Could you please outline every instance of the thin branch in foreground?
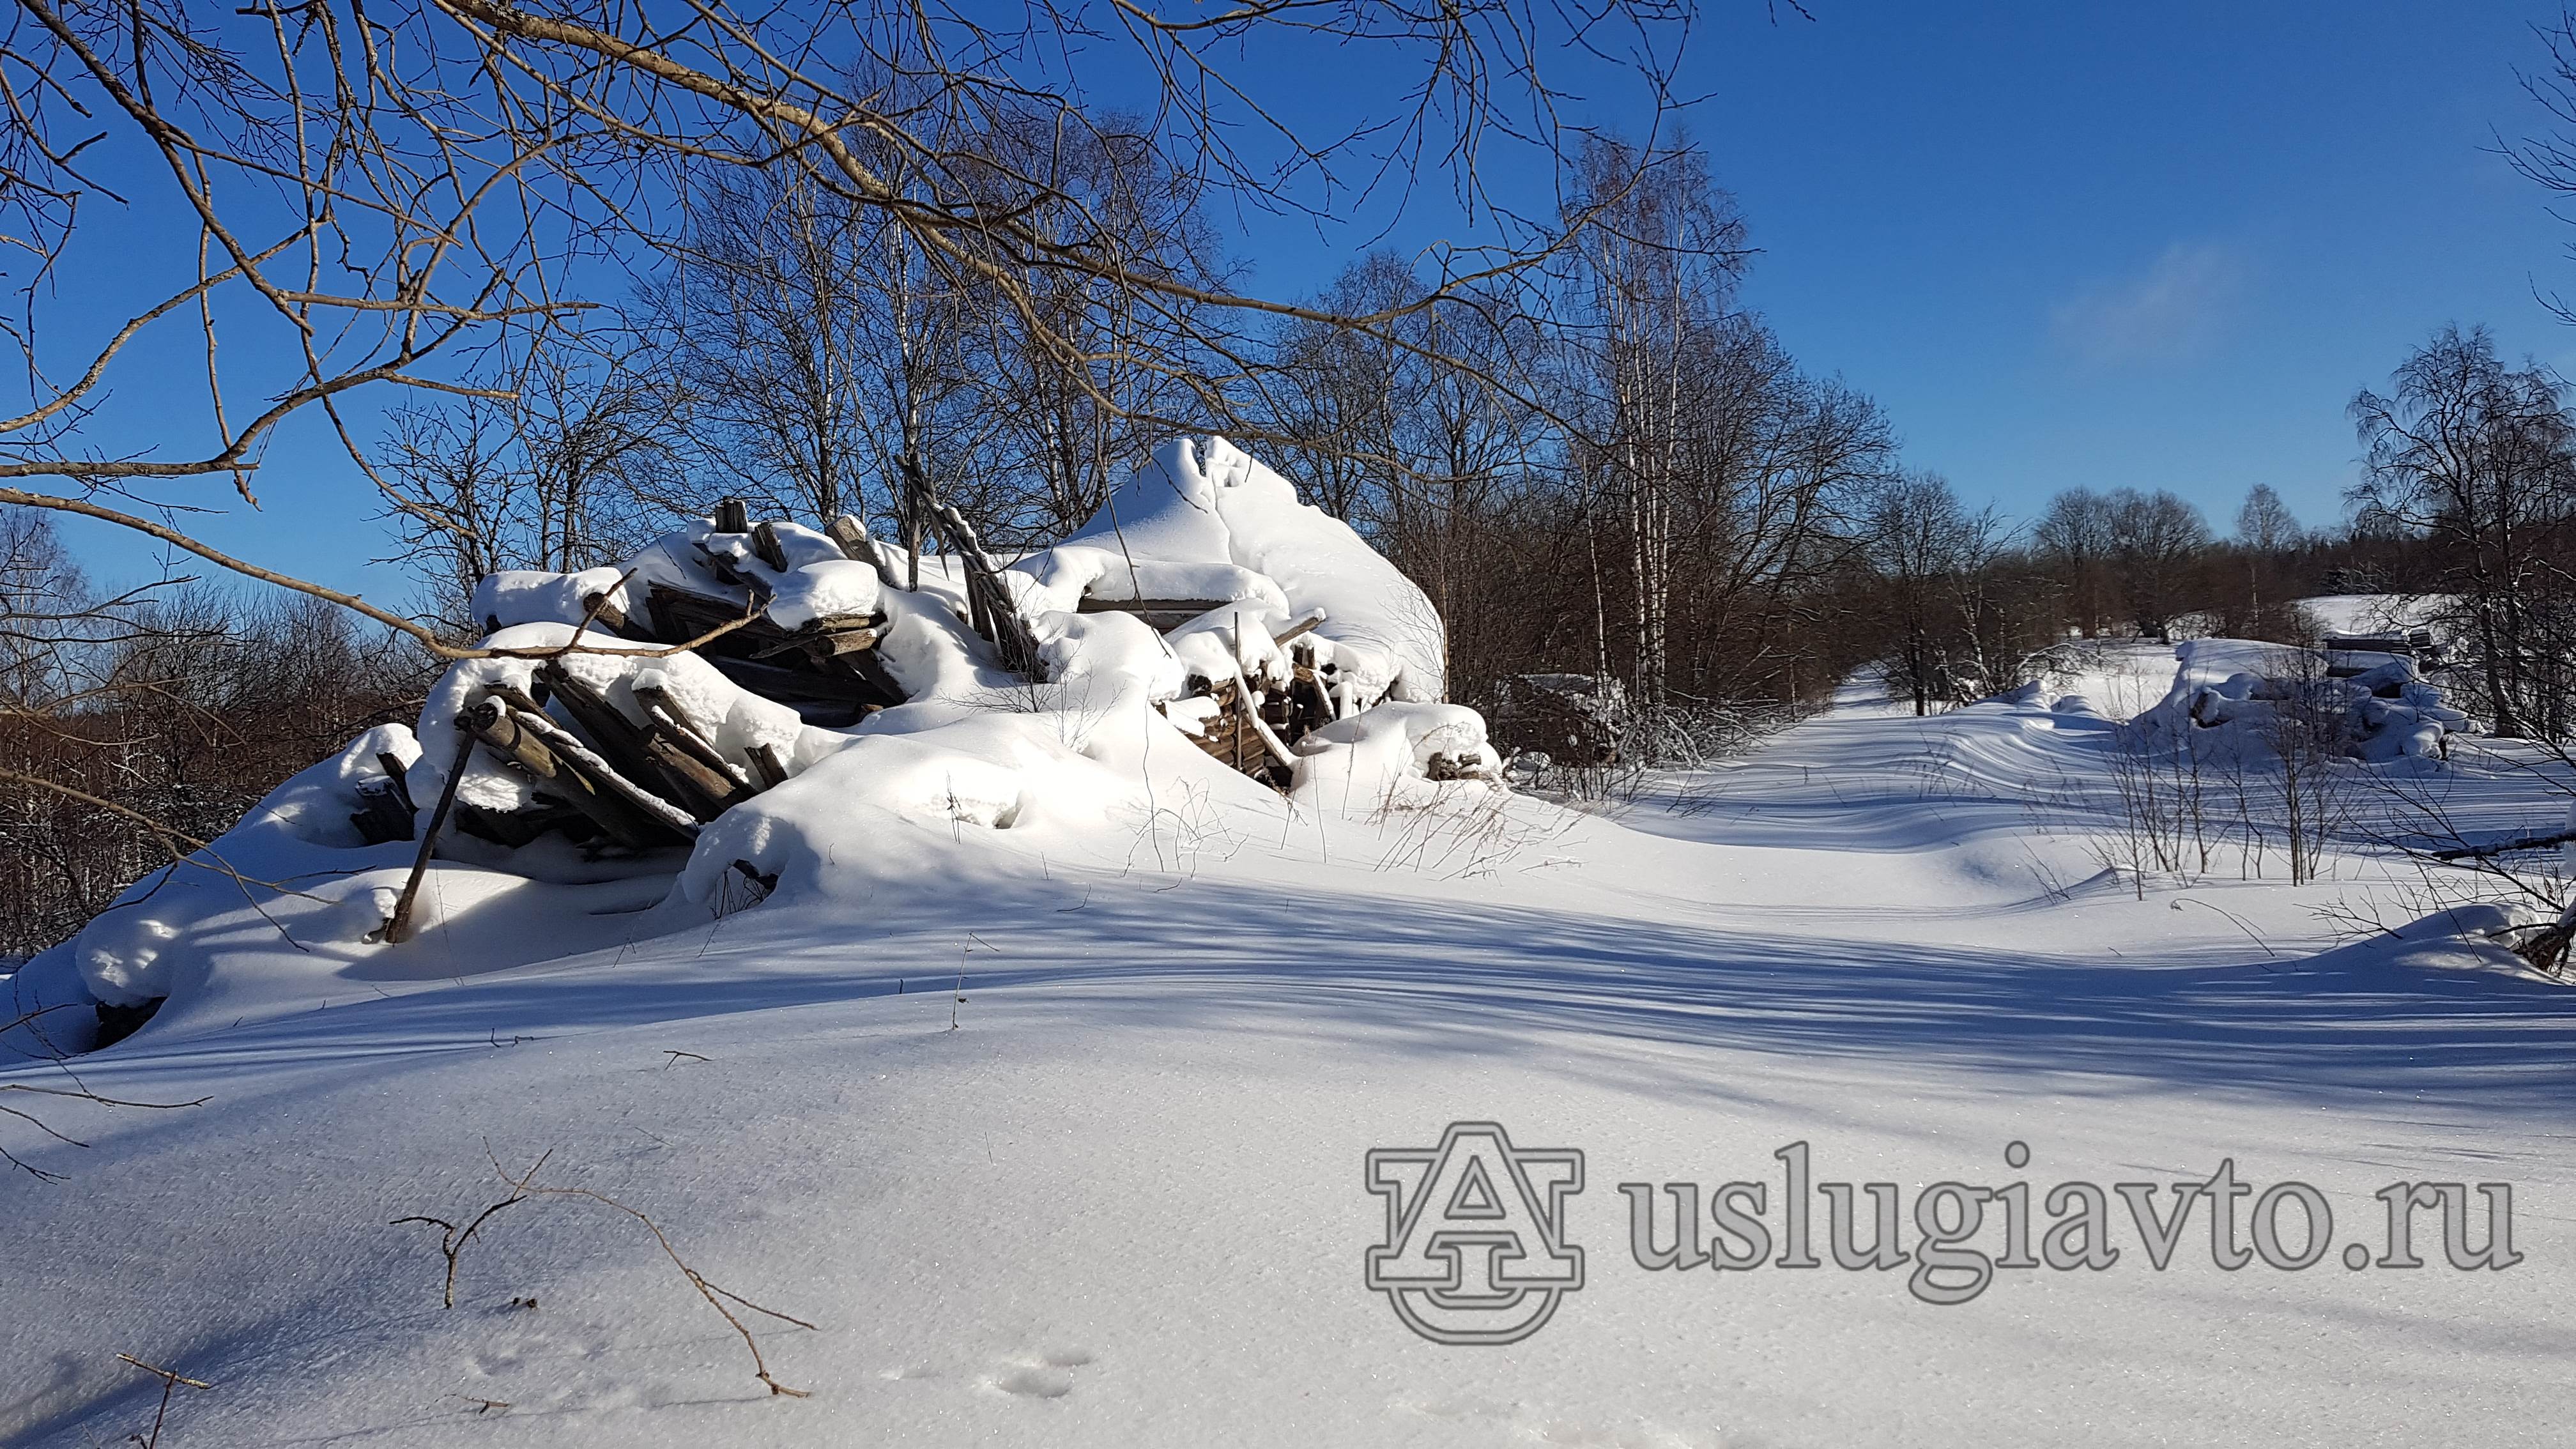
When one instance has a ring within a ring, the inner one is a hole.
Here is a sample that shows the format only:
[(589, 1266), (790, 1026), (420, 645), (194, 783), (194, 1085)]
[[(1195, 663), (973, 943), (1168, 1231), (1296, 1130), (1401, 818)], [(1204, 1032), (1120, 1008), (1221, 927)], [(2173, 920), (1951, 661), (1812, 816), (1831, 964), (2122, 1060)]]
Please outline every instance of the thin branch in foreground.
[(211, 1383), (183, 1376), (171, 1370), (146, 1363), (130, 1354), (118, 1353), (118, 1359), (139, 1370), (157, 1376), (163, 1381), (164, 1389), (149, 1434), (130, 1436), (142, 1445), (142, 1449), (157, 1449), (160, 1434), (166, 1420), (167, 1410), (176, 1388), (183, 1385), (201, 1391), (211, 1391), (215, 1386)]
[(513, 1177), (493, 1156), (491, 1164), (509, 1190), (501, 1199), (487, 1206), (463, 1226), (442, 1218), (418, 1215), (393, 1220), (393, 1225), (417, 1223), (442, 1229), (441, 1250), (447, 1264), (443, 1301), (445, 1307), (454, 1307), (454, 1289), (461, 1257), (467, 1245), (490, 1219), (505, 1208), (540, 1197), (581, 1199), (612, 1209), (640, 1223), (689, 1284), (743, 1341), (753, 1361), (755, 1376), (773, 1396), (809, 1397), (811, 1392), (782, 1384), (771, 1373), (754, 1334), (727, 1303), (805, 1329), (816, 1330), (817, 1324), (760, 1304), (710, 1281), (680, 1255), (666, 1231), (650, 1215), (594, 1189), (541, 1184), (536, 1180), (553, 1153), (550, 1148), (523, 1173)]
[(504, 1177), (511, 1187), (510, 1195), (487, 1206), (462, 1227), (448, 1220), (426, 1215), (415, 1215), (392, 1220), (388, 1225), (420, 1224), (439, 1227), (442, 1231), (440, 1250), (446, 1261), (442, 1307), (454, 1308), (454, 1293), (462, 1254), (472, 1239), (492, 1217), (504, 1209), (529, 1199), (529, 1183), (546, 1162), (550, 1152), (539, 1157), (526, 1174), (516, 1180)]
[(816, 1329), (816, 1324), (759, 1304), (710, 1282), (680, 1255), (663, 1229), (644, 1212), (591, 1189), (560, 1187), (538, 1187), (531, 1190), (538, 1194), (586, 1199), (630, 1216), (644, 1227), (701, 1297), (723, 1317), (744, 1343), (754, 1361), (755, 1375), (773, 1396), (810, 1397), (810, 1391), (786, 1386), (771, 1375), (754, 1335), (722, 1299), (753, 1311), (808, 1330)]

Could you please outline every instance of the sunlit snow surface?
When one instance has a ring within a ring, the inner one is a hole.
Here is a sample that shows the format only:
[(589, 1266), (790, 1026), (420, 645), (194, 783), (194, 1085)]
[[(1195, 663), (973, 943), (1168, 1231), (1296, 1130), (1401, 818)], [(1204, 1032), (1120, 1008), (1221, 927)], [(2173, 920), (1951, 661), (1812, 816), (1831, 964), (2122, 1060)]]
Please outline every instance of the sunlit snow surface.
[[(2563, 1367), (2576, 1343), (2576, 994), (2517, 974), (2503, 952), (2409, 927), (2401, 873), (2347, 854), (2315, 885), (2229, 880), (2137, 895), (2096, 865), (2102, 720), (1992, 704), (1917, 722), (1859, 691), (1734, 768), (1661, 780), (1608, 818), (1466, 785), (1410, 808), (1329, 810), (1202, 794), (1118, 816), (1118, 851), (949, 852), (657, 935), (609, 883), (565, 910), (568, 955), (475, 934), (469, 909), (420, 939), (409, 963), (205, 1002), (80, 1065), (91, 1090), (189, 1110), (45, 1108), (84, 1151), (5, 1122), (10, 1148), (69, 1179), (0, 1178), (0, 1443), (89, 1446), (148, 1428), (161, 1391), (119, 1352), (216, 1384), (173, 1401), (163, 1444), (1749, 1445), (2566, 1443)], [(2376, 1232), (2376, 1187), (2421, 1178), (2512, 1182), (2520, 1265), (2498, 1274), (2441, 1267), (2436, 1226), (2418, 1228), (2433, 1266), (2413, 1272), (2212, 1268), (2197, 1214), (2170, 1270), (2152, 1271), (2118, 1217), (2124, 1260), (2106, 1273), (2011, 1272), (1965, 1307), (1916, 1303), (1898, 1271), (1645, 1272), (1629, 1259), (1623, 1181), (1778, 1179), (1772, 1150), (1801, 1139), (1825, 1178), (1922, 1184), (2199, 1179), (2229, 1156), (2250, 1181), (2307, 1180), (2332, 1197), (2339, 1241)], [(1385, 1218), (1361, 1171), (1368, 1148), (1429, 1145), (1462, 1118), (1500, 1120), (1522, 1145), (1584, 1148), (1590, 1176), (1567, 1213), (1590, 1278), (1535, 1338), (1508, 1348), (1443, 1348), (1413, 1337), (1361, 1279)], [(464, 1256), (456, 1309), (441, 1310), (437, 1232), (391, 1218), (472, 1214), (545, 1151), (548, 1182), (594, 1188), (649, 1212), (706, 1278), (818, 1327), (752, 1320), (774, 1374), (812, 1398), (768, 1398), (735, 1337), (632, 1220), (576, 1199), (501, 1213)], [(2516, 824), (2514, 788), (2463, 761), (2463, 809)], [(2338, 943), (2324, 908), (2400, 929)]]

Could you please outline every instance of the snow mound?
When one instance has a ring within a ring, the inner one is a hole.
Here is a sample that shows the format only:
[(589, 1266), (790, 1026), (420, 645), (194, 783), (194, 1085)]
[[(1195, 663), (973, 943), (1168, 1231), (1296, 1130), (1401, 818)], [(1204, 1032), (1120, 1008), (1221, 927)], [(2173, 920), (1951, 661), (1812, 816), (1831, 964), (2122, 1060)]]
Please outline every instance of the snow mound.
[(1279, 633), (1313, 610), (1324, 614), (1313, 635), (1330, 646), (1330, 662), (1352, 692), (1412, 702), (1435, 702), (1445, 693), (1443, 625), (1426, 596), (1343, 522), (1298, 501), (1290, 481), (1220, 437), (1170, 440), (1108, 500), (1100, 514), (1066, 540), (1013, 566), (1029, 578), (1045, 607), (1071, 613), (1083, 600), (1192, 600), (1227, 606), (1211, 612), (1210, 626), (1231, 613)]
[[(1126, 869), (1163, 834), (1282, 836), (1297, 817), (1476, 808), (1504, 792), (1480, 715), (1440, 701), (1443, 628), (1425, 596), (1343, 523), (1298, 502), (1288, 481), (1218, 437), (1169, 442), (1068, 540), (1001, 569), (952, 517), (954, 548), (925, 559), (912, 591), (854, 519), (825, 532), (786, 523), (693, 521), (613, 569), (492, 575), (473, 594), (483, 653), (454, 662), (429, 693), (415, 730), (388, 725), (287, 782), (209, 849), (140, 883), (28, 978), (60, 984), (72, 973), (96, 1002), (162, 1008), (154, 1024), (297, 1007), (384, 981), (460, 977), (696, 927), (751, 905), (832, 899), (886, 918), (1006, 901), (1062, 868)], [(399, 941), (385, 940), (424, 835), (435, 834)], [(1009, 629), (1021, 638), (1026, 671), (1002, 666)]]
[(2303, 747), (2322, 745), (2370, 765), (2447, 757), (2447, 735), (2476, 729), (2470, 715), (2449, 705), (2443, 689), (2421, 677), (2413, 659), (2400, 655), (2361, 655), (2250, 641), (2205, 638), (2175, 646), (2178, 668), (2165, 701), (2138, 717), (2141, 728), (2173, 732), (2190, 729), (2216, 731), (2253, 749), (2277, 748), (2285, 728), (2302, 737)]

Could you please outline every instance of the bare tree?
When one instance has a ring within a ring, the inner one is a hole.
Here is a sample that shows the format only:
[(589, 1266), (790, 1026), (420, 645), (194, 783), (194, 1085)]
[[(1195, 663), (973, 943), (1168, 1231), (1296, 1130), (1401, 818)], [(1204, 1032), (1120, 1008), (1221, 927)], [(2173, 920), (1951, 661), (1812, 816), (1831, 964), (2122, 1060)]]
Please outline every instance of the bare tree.
[(2365, 450), (2366, 476), (2349, 494), (2356, 510), (2435, 543), (2442, 561), (2450, 621), (2464, 644), (2495, 733), (2560, 740), (2576, 729), (2576, 429), (2559, 378), (2536, 365), (2505, 367), (2485, 330), (2446, 327), (2402, 364), (2386, 397), (2364, 389), (2350, 407)]
[(1980, 678), (1980, 669), (1961, 665), (1976, 658), (1974, 586), (2001, 550), (2005, 533), (1992, 508), (1974, 513), (1963, 505), (1948, 482), (1935, 473), (1917, 472), (1889, 481), (1874, 491), (1866, 519), (1868, 555), (1884, 585), (1896, 635), (1893, 682), (1910, 695), (1917, 716), (1929, 714), (1934, 701), (1953, 702), (1963, 681)]
[(2087, 488), (2073, 488), (2054, 495), (2034, 529), (2033, 544), (2069, 596), (2077, 623), (2088, 638), (2102, 634), (2118, 607), (2111, 597), (2110, 564), (2114, 546), (2111, 500)]
[(2198, 566), (2213, 537), (2199, 510), (2165, 489), (2146, 494), (2123, 488), (2108, 497), (2110, 560), (2133, 622), (2142, 635), (2167, 640), (2174, 616), (2180, 611), (2190, 571)]
[(686, 398), (651, 372), (632, 344), (558, 337), (495, 381), (498, 396), (467, 398), (447, 406), (398, 408), (378, 449), (377, 471), (405, 556), (424, 583), (430, 619), (462, 638), (482, 631), (465, 606), (478, 580), (503, 568), (568, 572), (610, 563), (648, 535), (670, 489), (664, 480), (681, 462), (678, 433)]
[(1728, 313), (1747, 253), (1744, 224), (1731, 198), (1714, 186), (1702, 154), (1689, 146), (1642, 154), (1613, 139), (1596, 138), (1584, 148), (1584, 203), (1594, 211), (1576, 282), (1586, 305), (1581, 346), (1597, 435), (1590, 463), (1600, 480), (1597, 491), (1623, 514), (1633, 637), (1630, 685), (1641, 706), (1661, 705), (1669, 682), (1676, 504), (1684, 448), (1686, 375), (1703, 354), (1694, 343)]

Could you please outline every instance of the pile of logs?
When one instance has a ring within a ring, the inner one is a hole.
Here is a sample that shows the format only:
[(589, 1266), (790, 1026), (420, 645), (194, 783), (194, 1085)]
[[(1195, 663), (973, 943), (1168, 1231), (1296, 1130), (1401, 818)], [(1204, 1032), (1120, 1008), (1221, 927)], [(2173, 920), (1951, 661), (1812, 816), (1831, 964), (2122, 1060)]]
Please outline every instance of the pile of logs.
[[(786, 779), (785, 765), (766, 744), (751, 747), (749, 773), (726, 758), (674, 695), (647, 682), (631, 686), (645, 719), (639, 723), (557, 662), (539, 668), (533, 694), (496, 682), (458, 715), (459, 744), (444, 790), (424, 832), (410, 878), (382, 934), (395, 943), (410, 935), (412, 903), (441, 831), (451, 821), (464, 833), (515, 849), (552, 830), (583, 845), (605, 844), (635, 851), (692, 844), (704, 822)], [(539, 787), (532, 804), (507, 813), (456, 801), (456, 789), (476, 748)], [(387, 757), (388, 784), (361, 791), (362, 807), (351, 819), (370, 841), (412, 838), (409, 796), (397, 761)]]
[[(559, 663), (547, 663), (536, 672), (534, 694), (496, 683), (459, 714), (459, 770), (477, 744), (503, 767), (540, 785), (536, 803), (505, 813), (469, 803), (450, 805), (432, 825), (433, 833), (449, 815), (464, 833), (515, 849), (554, 830), (577, 842), (597, 841), (633, 850), (688, 844), (702, 823), (786, 779), (785, 764), (767, 744), (751, 747), (749, 773), (726, 758), (676, 698), (653, 684), (637, 683), (631, 692), (647, 717), (639, 724)], [(363, 788), (351, 822), (370, 843), (412, 838), (414, 809), (398, 759), (379, 757), (389, 773), (386, 782)]]
[[(688, 844), (702, 823), (786, 778), (786, 766), (767, 745), (750, 749), (748, 771), (725, 757), (674, 696), (650, 683), (633, 686), (640, 723), (556, 661), (538, 669), (528, 692), (492, 684), (457, 717), (461, 745), (451, 786), (476, 748), (538, 786), (534, 804), (506, 812), (443, 798), (423, 842), (423, 861), (443, 826), (514, 849), (554, 831), (579, 844), (642, 850)], [(758, 571), (736, 567), (738, 555), (699, 543), (695, 562), (709, 577), (739, 592), (746, 603), (656, 580), (647, 586), (643, 618), (631, 617), (605, 593), (584, 599), (591, 627), (637, 644), (694, 645), (692, 652), (751, 693), (794, 707), (808, 723), (840, 728), (908, 698), (875, 651), (889, 627), (886, 613), (823, 617), (789, 629), (767, 616), (773, 589)], [(956, 509), (933, 506), (927, 511), (964, 579), (970, 626), (993, 646), (1005, 667), (1036, 677), (1040, 667), (1035, 635), (974, 530)], [(413, 839), (416, 810), (401, 762), (387, 755), (385, 780), (360, 788), (352, 822), (368, 843)], [(724, 499), (709, 515), (715, 536), (736, 535), (773, 573), (785, 574), (791, 561), (774, 522), (751, 523), (741, 499)], [(825, 530), (846, 558), (871, 565), (886, 589), (898, 589), (896, 572), (859, 519), (844, 514)]]
[[(1333, 687), (1334, 665), (1319, 662), (1319, 652), (1307, 636), (1324, 618), (1318, 610), (1275, 637), (1273, 643), (1286, 647), (1290, 669), (1286, 679), (1236, 677), (1220, 680), (1191, 676), (1185, 697), (1211, 697), (1219, 708), (1195, 739), (1203, 750), (1235, 770), (1283, 790), (1289, 785), (1294, 763), (1293, 746), (1311, 731), (1342, 717), (1345, 703)], [(1147, 617), (1159, 601), (1135, 601), (1143, 607), (1119, 610)]]
[[(603, 617), (603, 623), (627, 638), (669, 645), (704, 639), (695, 652), (741, 687), (794, 708), (810, 723), (842, 727), (908, 697), (874, 653), (886, 627), (885, 615), (827, 617), (790, 631), (766, 617), (769, 588), (759, 575), (736, 570), (726, 557), (700, 547), (698, 563), (718, 581), (744, 591), (749, 607), (658, 581), (647, 586), (647, 621)], [(772, 523), (750, 524), (741, 499), (721, 501), (712, 518), (717, 533), (745, 535), (753, 554), (778, 573), (787, 571), (788, 559)], [(848, 558), (870, 564), (887, 581), (888, 570), (860, 520), (844, 514), (827, 531)]]
[[(382, 935), (396, 942), (410, 934), (411, 904), (444, 828), (516, 850), (552, 831), (587, 850), (643, 851), (690, 845), (705, 822), (787, 779), (786, 764), (766, 745), (747, 751), (748, 769), (728, 758), (676, 697), (641, 674), (629, 684), (638, 720), (557, 660), (539, 666), (526, 692), (506, 683), (487, 684), (457, 715), (458, 749), (420, 840), (414, 870)], [(766, 615), (773, 591), (761, 575), (701, 542), (696, 561), (707, 576), (740, 593), (745, 603), (656, 580), (647, 586), (643, 618), (631, 616), (604, 593), (584, 599), (590, 628), (636, 643), (686, 646), (740, 687), (793, 708), (809, 723), (839, 728), (905, 700), (907, 694), (875, 653), (889, 626), (886, 613), (824, 617), (788, 629)], [(1190, 693), (1215, 699), (1220, 707), (1197, 739), (1203, 750), (1242, 773), (1285, 788), (1297, 739), (1369, 702), (1345, 699), (1308, 634), (1323, 617), (1318, 611), (1274, 639), (1288, 650), (1288, 678), (1193, 678)], [(1043, 678), (1037, 639), (996, 563), (958, 510), (933, 504), (923, 511), (963, 582), (968, 626), (991, 645), (1004, 669)], [(401, 760), (384, 755), (385, 779), (360, 787), (352, 823), (368, 843), (413, 839), (417, 810)], [(534, 786), (532, 804), (504, 812), (455, 797), (477, 749)], [(788, 573), (790, 560), (774, 523), (751, 524), (743, 500), (727, 498), (710, 516), (715, 535), (735, 535), (774, 573)], [(844, 515), (825, 530), (846, 558), (871, 565), (888, 591), (901, 589), (896, 570), (857, 518)], [(1115, 605), (1166, 630), (1221, 607), (1223, 601), (1143, 601)], [(742, 866), (750, 890), (763, 893), (771, 881)]]

